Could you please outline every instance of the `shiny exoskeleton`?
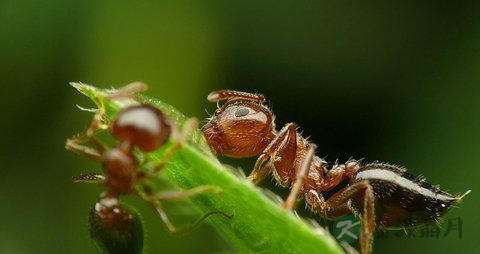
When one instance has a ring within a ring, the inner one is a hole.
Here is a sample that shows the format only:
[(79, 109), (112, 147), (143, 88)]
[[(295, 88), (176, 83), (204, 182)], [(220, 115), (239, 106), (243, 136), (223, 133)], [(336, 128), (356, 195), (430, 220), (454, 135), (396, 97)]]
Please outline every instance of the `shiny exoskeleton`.
[[(104, 117), (104, 108), (99, 100), (100, 108), (85, 136), (76, 137), (67, 141), (66, 148), (102, 163), (105, 174), (93, 173), (72, 177), (75, 182), (92, 182), (106, 185), (107, 191), (101, 194), (91, 211), (89, 217), (90, 233), (101, 253), (125, 253), (134, 254), (143, 252), (143, 227), (138, 215), (134, 210), (124, 207), (119, 200), (122, 195), (136, 195), (148, 203), (159, 215), (171, 233), (181, 232), (169, 220), (166, 214), (161, 207), (159, 201), (177, 199), (200, 193), (204, 191), (220, 191), (215, 186), (203, 186), (182, 192), (170, 192), (166, 195), (162, 194), (152, 193), (145, 181), (164, 167), (164, 163), (156, 166), (150, 172), (138, 171), (138, 161), (134, 155), (134, 148), (144, 152), (149, 152), (159, 149), (176, 132), (177, 144), (165, 152), (165, 163), (169, 155), (182, 143), (182, 135), (187, 135), (188, 129), (183, 133), (179, 133), (175, 125), (159, 109), (147, 104), (142, 104), (131, 106), (119, 112), (110, 127), (112, 135), (119, 141), (114, 147), (107, 149), (97, 141), (94, 135), (97, 129), (103, 128), (101, 122)], [(209, 212), (194, 224), (195, 226), (211, 214), (220, 214), (229, 217), (222, 212)], [(184, 125), (192, 127), (197, 121), (191, 120)], [(94, 148), (83, 146), (84, 142), (90, 142)], [(125, 89), (117, 90), (125, 94)], [(112, 94), (111, 97), (120, 95)]]
[[(343, 164), (335, 164), (332, 168), (328, 169), (325, 161), (314, 155), (315, 145), (309, 142), (297, 132), (295, 123), (289, 123), (279, 131), (275, 130), (273, 113), (262, 103), (266, 100), (262, 95), (228, 90), (211, 92), (207, 99), (212, 102), (227, 101), (216, 110), (202, 130), (214, 153), (231, 157), (248, 157), (260, 155), (248, 179), (257, 184), (272, 172), (279, 185), (286, 187), (291, 186), (292, 189), (284, 205), (288, 210), (293, 208), (298, 195), (304, 195), (308, 207), (327, 219), (334, 220), (346, 214), (353, 213), (360, 218), (362, 225), (360, 240), (361, 249), (364, 254), (372, 252), (374, 228), (410, 227), (424, 223), (434, 222), (454, 204), (459, 202), (463, 196), (453, 196), (425, 182), (423, 178), (410, 175), (400, 167), (383, 163), (374, 163), (363, 165), (355, 160), (350, 160)], [(326, 200), (322, 194), (347, 181), (347, 186), (333, 194)]]

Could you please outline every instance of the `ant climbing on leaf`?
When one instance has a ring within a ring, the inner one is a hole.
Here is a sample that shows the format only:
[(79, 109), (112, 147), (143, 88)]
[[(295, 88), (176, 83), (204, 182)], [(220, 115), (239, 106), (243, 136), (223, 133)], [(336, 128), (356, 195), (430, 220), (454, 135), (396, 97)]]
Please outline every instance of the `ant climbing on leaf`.
[[(202, 186), (181, 192), (153, 193), (151, 189), (146, 182), (164, 168), (169, 158), (187, 139), (188, 134), (196, 127), (197, 123), (196, 119), (192, 118), (186, 121), (181, 131), (163, 112), (150, 104), (140, 104), (129, 106), (117, 113), (110, 127), (111, 134), (120, 142), (109, 150), (101, 144), (95, 136), (98, 131), (108, 129), (108, 125), (104, 124), (105, 114), (105, 108), (102, 99), (94, 98), (99, 108), (85, 134), (68, 140), (66, 144), (66, 148), (94, 160), (101, 162), (105, 173), (91, 173), (73, 177), (74, 182), (84, 182), (104, 184), (107, 188), (106, 192), (102, 193), (90, 212), (89, 219), (90, 234), (98, 249), (102, 253), (125, 253), (134, 254), (143, 252), (143, 227), (138, 215), (134, 210), (124, 207), (120, 202), (120, 197), (124, 195), (134, 195), (143, 200), (154, 209), (166, 226), (167, 230), (175, 234), (189, 232), (211, 215), (219, 214), (231, 219), (231, 216), (219, 211), (208, 212), (189, 227), (178, 228), (174, 226), (161, 206), (160, 201), (165, 200), (176, 200), (209, 191), (220, 193), (221, 189), (214, 186)], [(147, 172), (139, 170), (139, 163), (134, 154), (135, 149), (145, 152), (152, 152), (162, 147), (171, 138), (174, 144), (164, 152), (164, 160)], [(133, 83), (122, 88), (105, 95), (105, 99), (122, 99), (134, 97), (137, 92), (146, 90), (146, 85), (142, 83)], [(71, 84), (81, 91), (81, 85)], [(93, 147), (85, 146), (88, 141)]]
[[(402, 167), (378, 162), (363, 164), (353, 159), (341, 164), (335, 164), (329, 170), (325, 161), (315, 155), (315, 145), (309, 142), (299, 134), (295, 123), (289, 123), (279, 131), (275, 130), (274, 117), (269, 108), (264, 105), (265, 99), (264, 95), (228, 90), (210, 92), (207, 99), (211, 102), (227, 101), (217, 109), (202, 130), (212, 150), (217, 154), (238, 158), (259, 156), (248, 179), (256, 184), (272, 173), (279, 184), (284, 187), (291, 186), (291, 191), (283, 206), (288, 209), (293, 209), (298, 197), (303, 195), (307, 205), (310, 209), (326, 219), (335, 220), (344, 215), (352, 213), (360, 219), (362, 226), (360, 242), (362, 254), (372, 253), (374, 228), (407, 228), (426, 223), (435, 222), (453, 205), (460, 202), (470, 191), (462, 195), (452, 195), (426, 182), (423, 177), (412, 176)], [(334, 193), (326, 201), (322, 193), (329, 191), (345, 181), (347, 186)]]

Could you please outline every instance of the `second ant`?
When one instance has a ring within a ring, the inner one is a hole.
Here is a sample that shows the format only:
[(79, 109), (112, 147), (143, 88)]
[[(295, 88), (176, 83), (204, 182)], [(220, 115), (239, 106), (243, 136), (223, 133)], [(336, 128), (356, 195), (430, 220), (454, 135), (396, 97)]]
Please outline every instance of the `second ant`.
[[(206, 98), (211, 102), (227, 101), (216, 110), (202, 130), (212, 150), (217, 154), (238, 158), (259, 156), (248, 179), (257, 184), (272, 173), (279, 184), (285, 187), (291, 186), (291, 191), (284, 204), (285, 208), (292, 209), (298, 197), (303, 195), (309, 208), (326, 219), (335, 220), (344, 215), (352, 213), (360, 219), (362, 226), (360, 241), (362, 254), (371, 254), (373, 246), (373, 235), (375, 228), (408, 228), (427, 223), (434, 223), (453, 205), (460, 202), (469, 191), (462, 195), (452, 195), (426, 182), (423, 177), (416, 177), (406, 172), (405, 168), (385, 163), (371, 163), (362, 165), (359, 161), (350, 160), (343, 164), (336, 164), (329, 168), (324, 160), (315, 155), (315, 145), (309, 142), (299, 134), (295, 123), (289, 123), (279, 131), (275, 130), (274, 117), (269, 108), (264, 105), (265, 99), (263, 95), (227, 90), (213, 92)], [(326, 201), (322, 193), (330, 191), (343, 182), (347, 182), (347, 186), (334, 193)]]

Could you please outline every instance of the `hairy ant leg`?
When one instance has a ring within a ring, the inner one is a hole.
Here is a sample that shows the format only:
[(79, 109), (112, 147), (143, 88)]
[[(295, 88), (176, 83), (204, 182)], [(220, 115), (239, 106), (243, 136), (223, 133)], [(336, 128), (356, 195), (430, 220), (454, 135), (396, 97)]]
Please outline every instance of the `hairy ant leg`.
[(323, 196), (320, 192), (313, 190), (309, 190), (305, 195), (305, 199), (307, 204), (309, 205), (312, 210), (319, 213), (321, 217), (325, 218), (325, 219), (333, 221), (344, 215), (351, 213), (351, 209), (346, 203), (335, 207), (331, 207), (327, 205)]
[[(362, 182), (357, 182), (337, 192), (326, 201), (324, 201), (323, 196), (319, 195), (320, 194), (313, 189), (306, 193), (306, 202), (322, 216), (328, 219), (334, 220), (341, 216), (349, 213), (351, 209), (348, 209), (347, 203), (351, 200), (356, 200), (362, 204), (363, 209), (358, 212), (362, 215), (360, 217), (362, 228), (362, 232), (360, 238), (360, 245), (363, 254), (368, 254), (372, 252), (373, 238), (374, 228), (375, 230), (374, 195), (372, 187), (368, 181), (360, 181)], [(364, 200), (359, 200), (359, 196)]]
[(285, 202), (284, 205), (285, 208), (290, 210), (294, 208), (295, 204), (300, 193), (302, 189), (306, 175), (312, 164), (312, 161), (315, 155), (315, 150), (316, 146), (314, 144), (310, 144), (303, 160), (302, 163), (301, 167), (297, 173), (296, 171), (296, 179), (292, 186), (290, 193)]
[[(280, 171), (277, 169), (290, 169), (294, 167), (297, 145), (297, 139), (296, 126), (294, 123), (290, 123), (284, 126), (272, 142), (268, 146), (257, 160), (253, 170), (248, 178), (251, 181), (256, 184), (260, 182), (274, 170), (275, 176), (280, 184), (285, 187), (290, 179), (289, 171)], [(277, 156), (283, 158), (280, 161), (276, 161)], [(276, 166), (281, 163), (281, 167)]]

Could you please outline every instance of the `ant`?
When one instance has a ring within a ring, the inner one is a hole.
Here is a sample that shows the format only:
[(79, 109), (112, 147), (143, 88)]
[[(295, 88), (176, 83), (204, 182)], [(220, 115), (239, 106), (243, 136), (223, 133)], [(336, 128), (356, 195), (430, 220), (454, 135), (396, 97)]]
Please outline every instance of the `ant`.
[[(94, 134), (99, 130), (105, 130), (109, 127), (102, 123), (105, 116), (105, 108), (101, 99), (94, 98), (99, 107), (99, 109), (85, 134), (72, 139), (67, 140), (66, 148), (94, 160), (101, 162), (104, 170), (104, 174), (94, 173), (83, 174), (72, 178), (74, 182), (103, 183), (107, 188), (106, 192), (102, 193), (90, 212), (89, 219), (90, 234), (94, 240), (99, 251), (103, 253), (143, 253), (143, 231), (142, 224), (136, 212), (121, 205), (119, 200), (122, 195), (134, 195), (143, 200), (153, 208), (166, 226), (167, 230), (175, 234), (188, 232), (197, 226), (210, 215), (219, 214), (231, 219), (231, 216), (219, 211), (207, 212), (191, 226), (177, 229), (170, 221), (167, 215), (160, 205), (160, 200), (176, 200), (209, 191), (221, 193), (221, 189), (214, 186), (202, 186), (181, 192), (153, 193), (151, 189), (145, 182), (165, 167), (170, 155), (184, 143), (189, 133), (197, 124), (196, 119), (192, 118), (187, 121), (181, 131), (167, 116), (154, 106), (147, 104), (141, 104), (130, 106), (119, 112), (111, 125), (111, 134), (120, 142), (115, 146), (107, 150), (96, 138)], [(164, 161), (156, 166), (150, 172), (138, 171), (139, 163), (134, 154), (134, 148), (144, 152), (152, 152), (162, 147), (169, 138), (173, 139), (174, 145), (165, 151)], [(142, 83), (133, 83), (104, 96), (108, 99), (121, 99), (133, 97), (135, 93), (146, 90), (146, 85)], [(93, 147), (82, 145), (88, 141)], [(82, 89), (77, 84), (71, 84), (80, 90)]]
[[(310, 209), (326, 219), (335, 220), (344, 215), (352, 213), (361, 219), (362, 228), (360, 243), (362, 253), (367, 254), (372, 252), (374, 228), (384, 228), (413, 227), (424, 223), (435, 222), (453, 205), (459, 202), (469, 191), (462, 195), (451, 195), (426, 182), (423, 177), (416, 177), (408, 174), (404, 168), (394, 165), (376, 162), (363, 165), (358, 161), (352, 159), (343, 164), (336, 163), (329, 170), (325, 161), (315, 155), (315, 145), (309, 142), (297, 132), (296, 123), (288, 123), (279, 131), (275, 130), (274, 117), (269, 108), (264, 105), (265, 99), (264, 95), (228, 90), (210, 92), (206, 100), (213, 102), (227, 101), (213, 113), (213, 115), (203, 127), (202, 131), (214, 153), (237, 158), (259, 156), (248, 179), (257, 185), (272, 172), (278, 184), (284, 187), (291, 185), (291, 190), (284, 204), (285, 208), (291, 210), (300, 195), (304, 195), (306, 204)], [(327, 192), (346, 181), (348, 185), (325, 200), (322, 193)]]

